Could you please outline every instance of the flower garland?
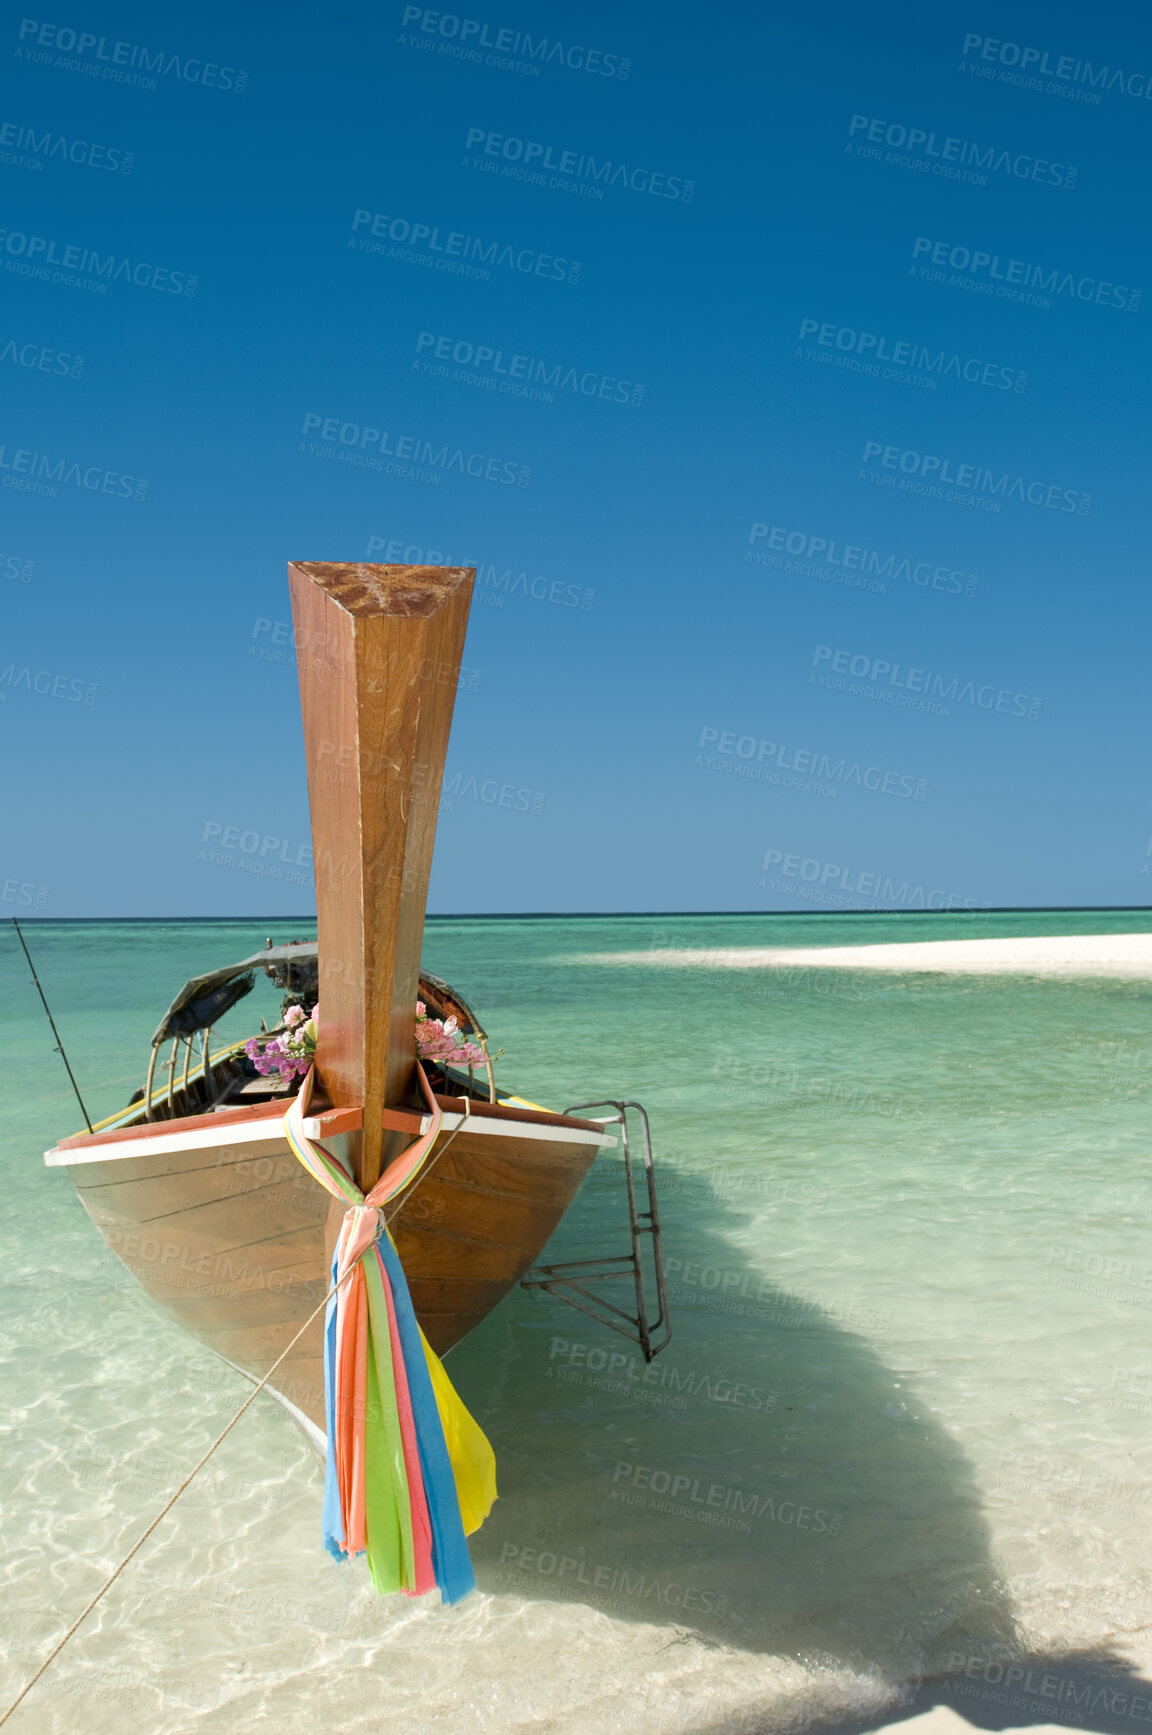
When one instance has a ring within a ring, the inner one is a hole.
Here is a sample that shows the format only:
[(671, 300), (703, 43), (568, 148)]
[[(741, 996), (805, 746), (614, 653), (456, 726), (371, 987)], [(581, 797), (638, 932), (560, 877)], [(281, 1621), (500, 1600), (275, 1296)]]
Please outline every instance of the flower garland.
[[(291, 1004), (284, 1013), (284, 1033), (264, 1042), (253, 1036), (244, 1048), (259, 1074), (267, 1076), (275, 1072), (287, 1083), (305, 1074), (315, 1060), (319, 1007), (313, 1006), (310, 1017), (300, 1004)], [(416, 1050), (420, 1059), (463, 1067), (474, 1067), (486, 1063), (482, 1047), (466, 1037), (453, 1016), (443, 1020), (428, 1017), (425, 1003), (419, 1000), (416, 1004)]]
[(306, 1073), (315, 1059), (319, 1007), (315, 1005), (309, 1018), (302, 1006), (295, 1004), (288, 1007), (284, 1014), (285, 1033), (262, 1045), (259, 1038), (254, 1037), (245, 1044), (245, 1051), (259, 1074), (267, 1076), (276, 1071), (286, 1083)]
[(453, 1015), (445, 1021), (427, 1018), (425, 1003), (418, 1001), (416, 1007), (416, 1044), (418, 1057), (428, 1059), (442, 1065), (446, 1063), (470, 1067), (485, 1064), (485, 1056), (481, 1047), (464, 1036), (458, 1027), (458, 1020)]

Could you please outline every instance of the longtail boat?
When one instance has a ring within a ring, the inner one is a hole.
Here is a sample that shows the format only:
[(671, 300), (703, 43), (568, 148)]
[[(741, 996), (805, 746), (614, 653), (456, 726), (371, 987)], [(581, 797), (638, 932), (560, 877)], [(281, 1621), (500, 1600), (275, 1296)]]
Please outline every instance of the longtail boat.
[[(322, 1300), (344, 1209), (302, 1168), (283, 1126), (291, 1086), (256, 1069), (248, 1040), (211, 1047), (211, 1029), (250, 990), (260, 969), (293, 1001), (320, 1007), (312, 1097), (301, 1129), (333, 1155), (363, 1194), (432, 1125), (433, 1102), (418, 1089), (414, 1016), (417, 1000), (480, 1047), (485, 1066), (428, 1068), (441, 1128), (425, 1166), (389, 1210), (389, 1225), (424, 1337), (442, 1356), (521, 1282), (549, 1292), (638, 1342), (649, 1360), (669, 1339), (647, 1119), (638, 1105), (612, 1101), (580, 1105), (609, 1114), (554, 1113), (496, 1087), (481, 1024), (459, 993), (419, 969), (426, 901), (446, 752), (475, 569), (294, 562), (289, 568), (316, 870), (317, 940), (281, 945), (195, 977), (178, 992), (153, 1035), (146, 1080), (125, 1109), (44, 1153), (47, 1165), (67, 1167), (80, 1198), (108, 1245), (167, 1314), (233, 1366), (263, 1379)], [(632, 1252), (531, 1270), (601, 1148), (622, 1143)], [(320, 1444), (325, 1423), (323, 1321), (317, 1317), (267, 1387)], [(637, 1183), (628, 1146), (628, 1108), (643, 1117), (643, 1170)], [(634, 1312), (606, 1298), (621, 1279), (636, 1298)]]

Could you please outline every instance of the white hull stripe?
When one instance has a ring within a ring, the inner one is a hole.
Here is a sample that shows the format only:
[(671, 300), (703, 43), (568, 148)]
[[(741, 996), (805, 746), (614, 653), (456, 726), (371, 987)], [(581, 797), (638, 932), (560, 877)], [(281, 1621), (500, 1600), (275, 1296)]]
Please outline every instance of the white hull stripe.
[[(287, 1150), (280, 1122), (271, 1116), (260, 1121), (223, 1125), (218, 1129), (203, 1127), (195, 1130), (118, 1140), (102, 1145), (97, 1141), (63, 1149), (57, 1146), (43, 1154), (46, 1166), (68, 1166), (224, 1147), (255, 1142), (279, 1143)], [(470, 1134), (583, 1145), (614, 1146), (617, 1141), (606, 1133), (595, 1134), (578, 1129), (471, 1114), (468, 1118)], [(319, 1139), (323, 1137), (320, 1120), (309, 1118), (302, 1123), (306, 1137)], [(445, 1132), (459, 1128), (465, 1116), (445, 1112), (442, 1124)], [(420, 1132), (426, 1132), (431, 1123), (430, 1116), (422, 1117)]]

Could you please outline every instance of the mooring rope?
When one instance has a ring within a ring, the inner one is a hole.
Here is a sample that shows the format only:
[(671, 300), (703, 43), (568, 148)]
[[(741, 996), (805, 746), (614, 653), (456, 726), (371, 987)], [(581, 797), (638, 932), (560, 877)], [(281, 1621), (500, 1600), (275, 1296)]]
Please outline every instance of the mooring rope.
[[(93, 1596), (77, 1618), (0, 1717), (0, 1728), (7, 1722), (163, 1520), (264, 1388), (282, 1363), (355, 1268), (351, 1267), (340, 1280), (331, 1287), (320, 1303), (178, 1487), (167, 1502)], [(460, 1124), (442, 1141), (418, 1178), (424, 1180), (460, 1132), (467, 1127), (470, 1117), (470, 1105), (467, 1097), (461, 1097), (463, 1108)], [(415, 1190), (414, 1186), (403, 1191), (391, 1212), (381, 1215), (385, 1226), (392, 1221)]]
[(109, 1576), (0, 1718), (0, 1728), (6, 1723), (63, 1649), (145, 1543), (267, 1384), (275, 1372), (345, 1280), (341, 1280), (333, 1286), (284, 1350), (153, 1520)]

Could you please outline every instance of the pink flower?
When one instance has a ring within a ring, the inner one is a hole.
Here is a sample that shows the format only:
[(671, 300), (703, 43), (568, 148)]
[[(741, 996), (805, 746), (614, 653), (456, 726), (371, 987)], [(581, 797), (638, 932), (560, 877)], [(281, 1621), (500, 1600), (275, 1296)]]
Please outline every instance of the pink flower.
[(284, 1013), (284, 1024), (290, 1029), (305, 1021), (306, 1016), (303, 1007), (294, 1004)]
[(445, 1021), (429, 1019), (425, 1016), (418, 1018), (416, 1029), (417, 1050), (419, 1057), (460, 1066), (484, 1065), (484, 1053), (478, 1045), (467, 1040), (458, 1028), (458, 1021), (454, 1015)]

